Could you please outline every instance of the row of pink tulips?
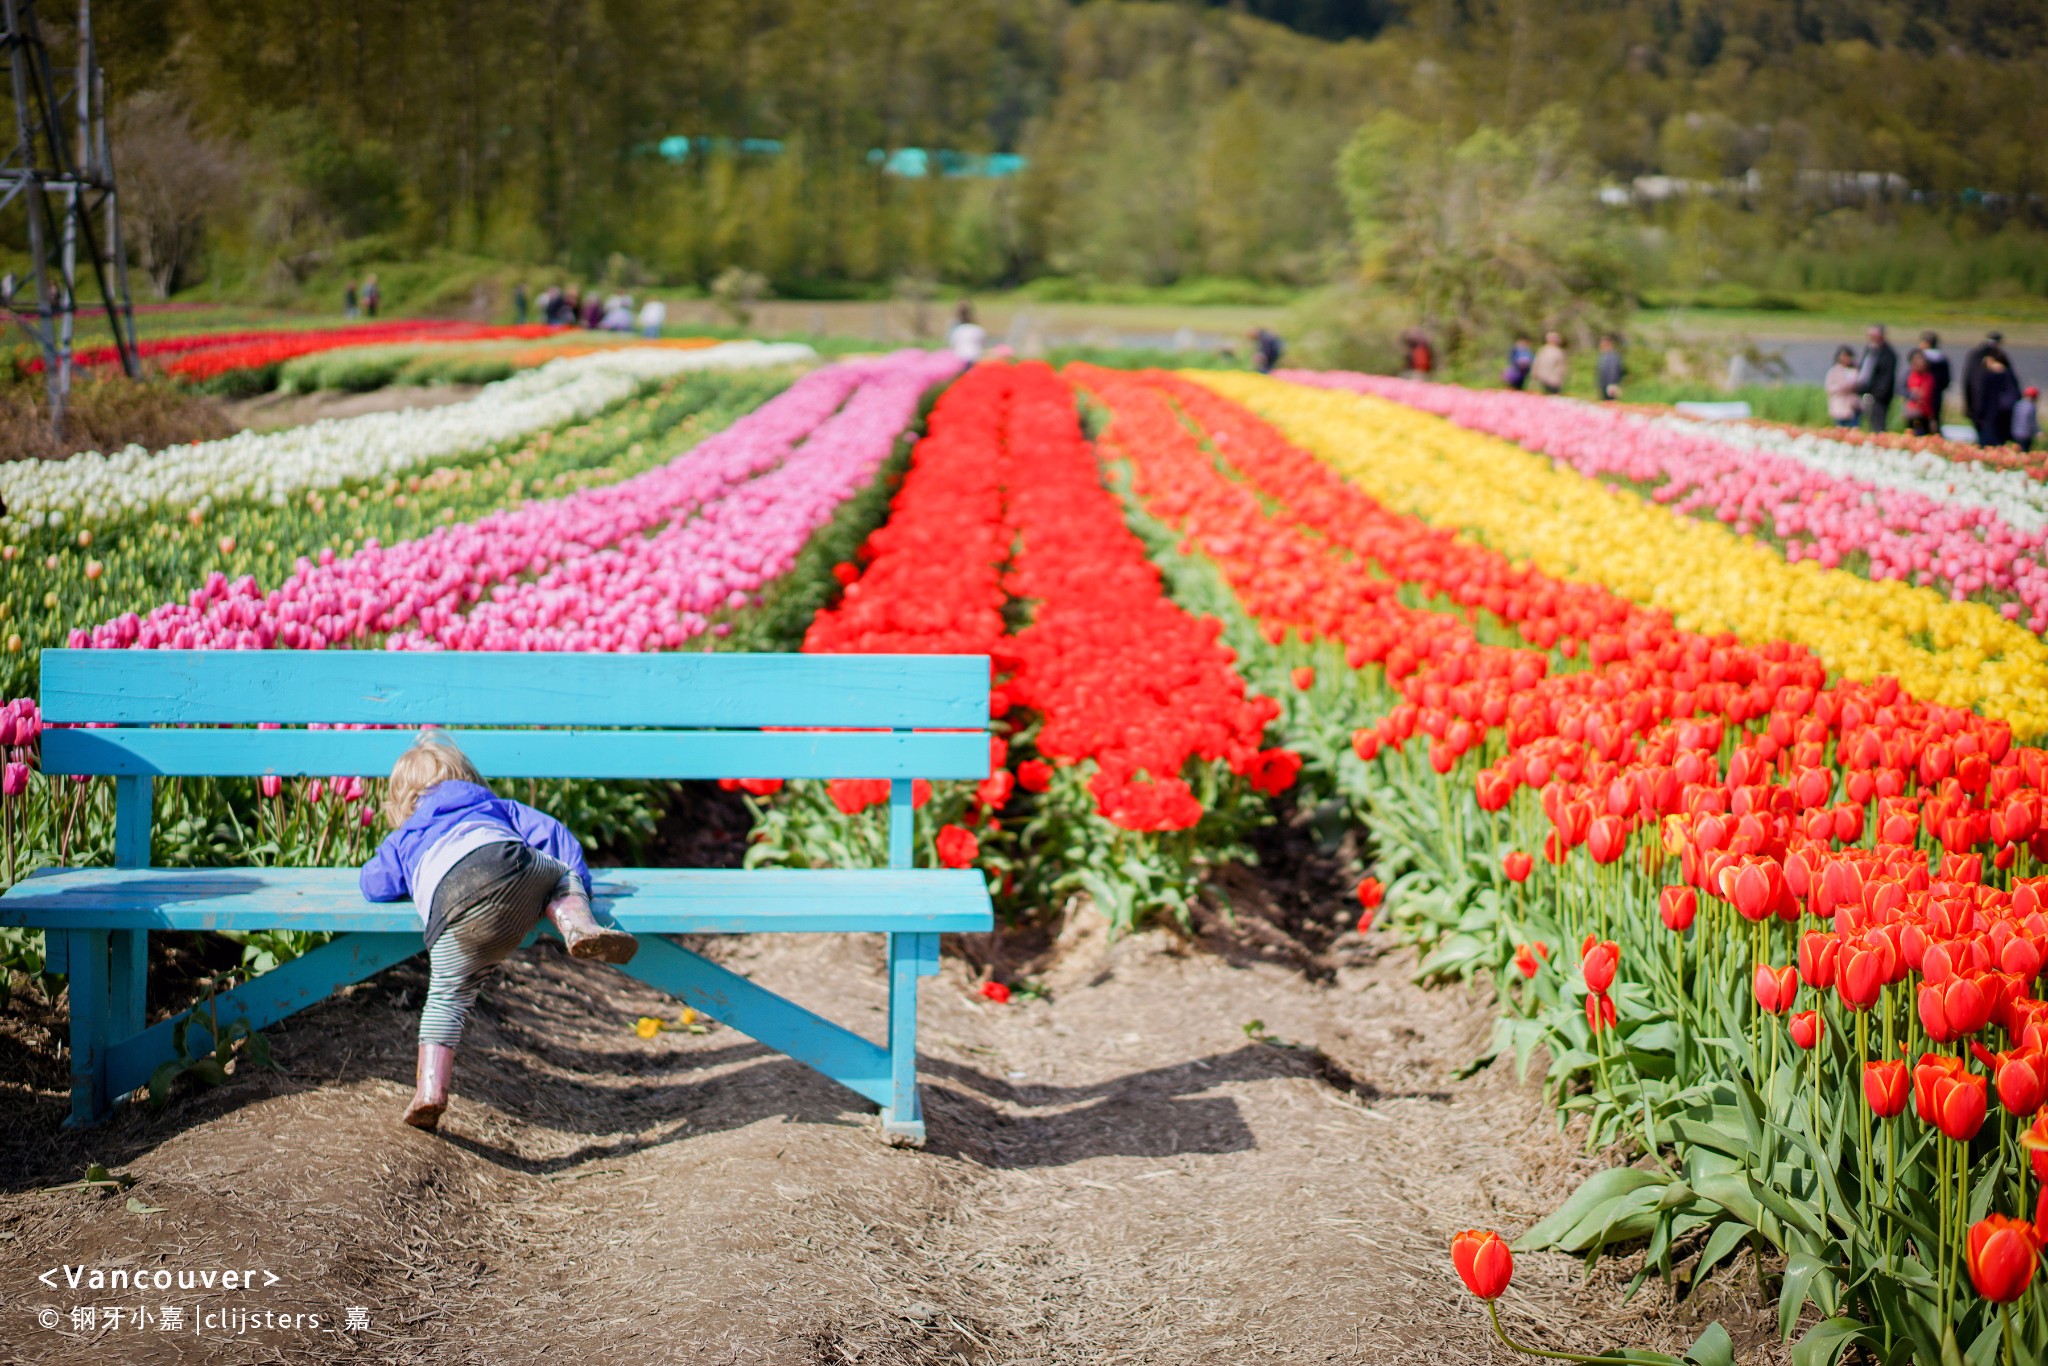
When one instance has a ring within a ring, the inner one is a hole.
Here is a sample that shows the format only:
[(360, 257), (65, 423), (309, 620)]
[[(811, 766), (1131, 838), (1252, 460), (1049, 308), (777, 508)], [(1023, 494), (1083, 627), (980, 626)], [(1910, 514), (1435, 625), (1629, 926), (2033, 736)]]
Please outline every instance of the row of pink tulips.
[(905, 352), (886, 358), (837, 364), (809, 374), (777, 398), (663, 467), (617, 484), (505, 511), (387, 548), (373, 542), (351, 557), (301, 558), (290, 580), (266, 592), (249, 576), (231, 581), (217, 572), (184, 600), (166, 603), (143, 617), (131, 612), (69, 636), (71, 646), (97, 648), (322, 648), (405, 631), (437, 640), (495, 588), (579, 560), (607, 547), (685, 520), (786, 461), (793, 449), (864, 387), (880, 386), (897, 395), (932, 372), (933, 362), (925, 352)]
[(739, 485), (689, 518), (592, 554), (565, 561), (534, 579), (500, 586), (465, 617), (451, 617), (436, 631), (413, 630), (390, 640), (393, 649), (628, 651), (674, 649), (705, 632), (715, 611), (744, 606), (755, 591), (789, 571), (811, 536), (844, 502), (871, 480), (912, 418), (923, 391), (957, 373), (959, 362), (948, 353), (916, 353), (881, 370), (768, 474)]

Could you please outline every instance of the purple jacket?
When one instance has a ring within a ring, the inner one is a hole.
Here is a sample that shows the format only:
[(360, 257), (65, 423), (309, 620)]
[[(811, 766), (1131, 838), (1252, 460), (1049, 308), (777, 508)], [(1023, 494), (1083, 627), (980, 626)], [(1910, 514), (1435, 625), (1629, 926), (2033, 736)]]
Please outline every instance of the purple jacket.
[(425, 791), (409, 819), (385, 838), (360, 875), (359, 886), (366, 901), (387, 902), (409, 898), (422, 857), (446, 836), (464, 824), (503, 824), (507, 839), (522, 842), (568, 866), (588, 891), (592, 881), (580, 845), (563, 824), (554, 818), (521, 803), (497, 797), (483, 786), (460, 781), (444, 781)]

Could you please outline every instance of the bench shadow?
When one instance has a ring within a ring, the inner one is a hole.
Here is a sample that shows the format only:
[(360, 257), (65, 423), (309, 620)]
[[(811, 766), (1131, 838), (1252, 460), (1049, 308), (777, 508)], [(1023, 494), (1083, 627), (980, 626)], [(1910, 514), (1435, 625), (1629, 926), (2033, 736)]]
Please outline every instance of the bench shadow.
[[(820, 1073), (730, 1030), (684, 1047), (651, 1048), (557, 1027), (572, 1001), (545, 991), (581, 991), (559, 978), (481, 1007), (455, 1079), (456, 1102), (441, 1136), (453, 1145), (511, 1171), (545, 1177), (632, 1155), (651, 1147), (771, 1121), (875, 1129), (872, 1104)], [(946, 1057), (919, 1056), (931, 1152), (999, 1170), (1056, 1167), (1103, 1156), (1166, 1157), (1189, 1153), (1224, 1154), (1255, 1149), (1258, 1143), (1235, 1097), (1204, 1094), (1229, 1083), (1308, 1077), (1370, 1102), (1379, 1093), (1315, 1050), (1254, 1043), (1188, 1061), (1142, 1068), (1086, 1085), (1016, 1082)], [(277, 1027), (283, 1071), (240, 1079), (219, 1091), (184, 1091), (162, 1112), (133, 1104), (85, 1134), (57, 1129), (66, 1108), (60, 1097), (34, 1096), (0, 1128), (0, 1151), (34, 1160), (0, 1162), (0, 1191), (74, 1178), (83, 1153), (118, 1165), (178, 1134), (266, 1100), (370, 1081), (391, 1083), (392, 1124), (412, 1081), (413, 994), (425, 981), (417, 959), (375, 975), (358, 994), (328, 1000)], [(556, 1136), (533, 1143), (478, 1136), (473, 1106), (494, 1111), (528, 1131)]]
[[(922, 1058), (929, 1152), (994, 1169), (1054, 1168), (1102, 1156), (1166, 1157), (1194, 1153), (1218, 1155), (1253, 1150), (1258, 1144), (1234, 1097), (1198, 1094), (1223, 1083), (1305, 1075), (1304, 1066), (1269, 1049), (1247, 1048), (1183, 1064), (1146, 1069), (1088, 1086), (1018, 1086), (947, 1060)], [(622, 1159), (649, 1148), (779, 1118), (784, 1122), (875, 1130), (870, 1104), (819, 1073), (759, 1045), (723, 1050), (732, 1061), (758, 1052), (758, 1063), (714, 1077), (631, 1087), (582, 1088), (545, 1106), (550, 1114), (523, 1113), (523, 1122), (555, 1131), (608, 1136), (547, 1157), (535, 1157), (463, 1132), (459, 1122), (444, 1130), (442, 1138), (476, 1156), (527, 1175), (553, 1176), (588, 1164)], [(517, 1111), (517, 1102), (477, 1089), (473, 1099)], [(695, 1063), (705, 1055), (681, 1054)]]
[(1193, 1153), (1217, 1155), (1256, 1149), (1257, 1141), (1234, 1097), (1201, 1095), (1223, 1084), (1315, 1075), (1311, 1062), (1292, 1051), (1250, 1044), (1224, 1053), (1126, 1073), (1100, 1082), (1072, 1086), (1043, 1083), (1015, 1083), (946, 1058), (919, 1058), (930, 1137), (927, 1149), (996, 1169), (1052, 1168), (1102, 1156), (1165, 1157)]
[[(656, 1054), (532, 1040), (517, 1026), (465, 1056), (441, 1140), (506, 1170), (545, 1179), (668, 1144), (771, 1121), (864, 1130), (880, 1143), (870, 1103), (828, 1078), (750, 1039)], [(1216, 1155), (1253, 1150), (1258, 1143), (1235, 1098), (1201, 1094), (1223, 1084), (1313, 1075), (1312, 1064), (1286, 1050), (1254, 1045), (1177, 1064), (1147, 1068), (1083, 1086), (1013, 1083), (946, 1058), (920, 1058), (930, 1152), (992, 1169), (1047, 1169), (1105, 1156), (1164, 1158), (1193, 1153)], [(281, 1074), (192, 1096), (159, 1113), (131, 1105), (86, 1135), (59, 1130), (54, 1147), (104, 1154), (117, 1166), (183, 1132), (268, 1100), (374, 1079), (393, 1083), (392, 1124), (398, 1126), (399, 1089), (411, 1086), (410, 1059), (389, 1047), (358, 1052), (340, 1066), (317, 1055)], [(478, 1108), (495, 1111), (533, 1130), (584, 1140), (544, 1155), (480, 1135), (472, 1125)], [(64, 1108), (54, 1099), (18, 1117), (49, 1143)], [(25, 1164), (0, 1181), (0, 1191), (49, 1183), (53, 1170), (28, 1171)]]

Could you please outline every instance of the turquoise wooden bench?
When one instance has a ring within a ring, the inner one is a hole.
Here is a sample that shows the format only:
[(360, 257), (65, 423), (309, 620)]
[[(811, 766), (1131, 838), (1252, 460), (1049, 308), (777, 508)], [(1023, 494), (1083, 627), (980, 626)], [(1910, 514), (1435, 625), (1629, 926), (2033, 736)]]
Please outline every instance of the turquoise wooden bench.
[[(340, 937), (214, 998), (210, 1018), (260, 1029), (423, 949), (415, 907), (363, 901), (354, 868), (151, 868), (152, 781), (165, 776), (384, 776), (423, 723), (444, 726), (487, 778), (859, 778), (891, 780), (888, 869), (754, 870), (594, 869), (594, 911), (643, 938), (627, 973), (817, 1070), (878, 1105), (890, 1141), (918, 1145), (925, 1133), (915, 1070), (917, 981), (938, 971), (939, 934), (992, 929), (992, 907), (979, 872), (912, 868), (912, 779), (986, 777), (989, 663), (986, 657), (490, 653), (48, 650), (41, 656), (44, 772), (113, 776), (116, 788), (115, 867), (42, 869), (0, 896), (0, 924), (43, 928), (50, 971), (69, 975), (73, 1126), (97, 1120), (173, 1056), (177, 1017), (149, 1024), (144, 1015), (149, 933), (166, 930), (324, 930)], [(660, 935), (852, 931), (886, 934), (889, 1003), (886, 1042), (874, 1043)], [(207, 1015), (187, 1023), (193, 1056), (212, 1047)], [(307, 723), (369, 723), (391, 729), (306, 729)]]

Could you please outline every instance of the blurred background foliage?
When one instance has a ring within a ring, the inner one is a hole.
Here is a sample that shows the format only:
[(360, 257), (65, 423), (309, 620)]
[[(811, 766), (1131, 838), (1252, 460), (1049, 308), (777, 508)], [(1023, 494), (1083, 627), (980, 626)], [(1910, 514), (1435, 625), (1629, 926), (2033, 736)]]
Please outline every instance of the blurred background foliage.
[[(1301, 330), (1346, 333), (1376, 307), (1463, 338), (1560, 320), (1583, 332), (1639, 300), (1771, 308), (1816, 291), (1990, 299), (2048, 294), (2048, 117), (2037, 91), (2048, 7), (2028, 0), (1248, 0), (1228, 5), (1047, 0), (133, 0), (99, 0), (95, 17), (113, 86), (132, 241), (159, 291), (331, 306), (344, 280), (380, 268), (387, 298), (415, 310), (502, 309), (506, 262), (614, 283), (705, 289), (733, 267), (759, 273), (778, 298), (930, 298), (939, 287), (1030, 288), (1048, 298), (1111, 299), (1121, 290), (1178, 291), (1190, 301), (1260, 303), (1328, 286), (1305, 306)], [(903, 175), (893, 152), (963, 153), (969, 174)], [(988, 153), (1021, 157), (989, 175)]]

